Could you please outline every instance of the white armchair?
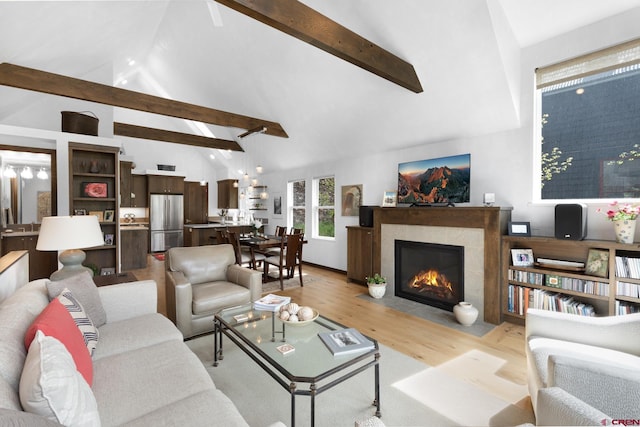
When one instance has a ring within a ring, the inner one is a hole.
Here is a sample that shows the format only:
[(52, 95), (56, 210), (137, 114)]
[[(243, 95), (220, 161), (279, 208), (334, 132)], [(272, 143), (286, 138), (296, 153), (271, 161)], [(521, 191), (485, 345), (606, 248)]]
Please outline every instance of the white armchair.
[(602, 425), (602, 420), (621, 419), (640, 419), (640, 313), (622, 316), (596, 317), (586, 317), (529, 308), (526, 320), (526, 348), (528, 368), (528, 385), (538, 425)]

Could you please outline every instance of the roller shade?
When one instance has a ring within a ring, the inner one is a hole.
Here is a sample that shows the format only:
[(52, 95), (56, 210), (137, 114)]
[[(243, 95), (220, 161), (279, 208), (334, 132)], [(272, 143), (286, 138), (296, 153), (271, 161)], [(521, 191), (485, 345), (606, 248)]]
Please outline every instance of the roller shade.
[(640, 64), (640, 39), (636, 39), (622, 44), (604, 49), (585, 55), (545, 67), (541, 67), (536, 70), (536, 84), (538, 89), (574, 80), (603, 72), (637, 64)]

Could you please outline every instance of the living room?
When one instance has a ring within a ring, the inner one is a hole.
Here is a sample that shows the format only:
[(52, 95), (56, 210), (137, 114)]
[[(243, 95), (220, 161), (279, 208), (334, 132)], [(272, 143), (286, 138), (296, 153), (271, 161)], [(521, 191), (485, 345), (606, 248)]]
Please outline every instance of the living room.
[[(534, 69), (640, 37), (640, 2), (621, 2), (618, 9), (601, 9), (598, 3), (555, 2), (544, 14), (535, 2), (528, 3), (531, 13), (518, 21), (505, 1), (487, 1), (472, 4), (457, 2), (453, 5), (409, 3), (404, 9), (382, 3), (373, 12), (364, 4), (350, 7), (307, 2), (319, 11), (413, 63), (425, 92), (414, 93), (216, 3), (213, 8), (197, 1), (192, 11), (176, 2), (157, 2), (147, 10), (141, 5), (120, 9), (92, 24), (86, 14), (100, 15), (86, 3), (73, 12), (57, 2), (41, 9), (18, 2), (3, 2), (1, 37), (5, 61), (9, 63), (260, 118), (281, 122), (289, 138), (257, 133), (238, 138), (245, 128), (204, 125), (192, 127), (182, 120), (4, 86), (0, 87), (0, 97), (4, 100), (0, 114), (0, 143), (7, 146), (38, 147), (56, 151), (57, 215), (70, 214), (68, 141), (114, 147), (135, 163), (134, 173), (144, 174), (162, 164), (172, 165), (189, 181), (207, 181), (209, 186), (208, 212), (218, 214), (216, 181), (242, 178), (243, 172), (261, 165), (265, 171), (256, 177), (269, 189), (267, 232), (287, 223), (287, 215), (274, 213), (273, 197), (282, 196), (283, 211), (290, 206), (286, 188), (291, 181), (304, 180), (307, 186), (308, 212), (312, 212), (312, 181), (319, 177), (334, 177), (336, 191), (334, 238), (317, 238), (309, 231), (303, 261), (339, 272), (347, 271), (347, 226), (358, 225), (358, 216), (341, 216), (340, 187), (362, 184), (362, 205), (382, 205), (384, 192), (397, 190), (398, 164), (408, 161), (471, 154), (471, 197), (462, 207), (482, 206), (485, 192), (495, 194), (494, 206), (511, 208), (511, 220), (529, 223), (533, 236), (554, 235), (554, 203), (540, 201), (534, 137), (538, 129), (534, 83)], [(124, 122), (237, 141), (247, 154), (114, 135), (113, 122)], [(97, 137), (60, 133), (60, 111), (90, 111), (100, 118)], [(588, 239), (614, 240), (611, 223), (596, 211), (609, 205), (605, 200), (588, 202)], [(513, 326), (495, 333), (491, 339), (513, 341), (523, 345), (523, 328)], [(144, 52), (134, 67), (125, 62), (127, 37), (132, 51)], [(516, 22), (535, 21), (528, 40)], [(309, 213), (304, 228), (313, 230), (313, 216)], [(462, 337), (463, 346), (474, 347), (478, 342)], [(194, 41), (184, 27), (204, 36)], [(215, 51), (205, 49), (216, 38)], [(226, 46), (227, 40), (237, 40), (240, 44)], [(546, 13), (563, 18), (556, 23)], [(525, 359), (522, 347), (516, 359)], [(25, 25), (4, 25), (5, 20)], [(329, 274), (328, 282), (341, 280)]]

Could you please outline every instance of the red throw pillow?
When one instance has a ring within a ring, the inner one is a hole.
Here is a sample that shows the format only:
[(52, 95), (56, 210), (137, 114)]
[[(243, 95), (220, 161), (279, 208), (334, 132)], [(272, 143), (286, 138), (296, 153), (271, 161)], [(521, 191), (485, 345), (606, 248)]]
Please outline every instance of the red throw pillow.
[(76, 368), (91, 387), (93, 372), (92, 361), (84, 341), (83, 336), (68, 311), (56, 297), (49, 304), (34, 321), (25, 334), (25, 346), (28, 351), (38, 329), (48, 336), (53, 337), (59, 340), (67, 349), (75, 362)]

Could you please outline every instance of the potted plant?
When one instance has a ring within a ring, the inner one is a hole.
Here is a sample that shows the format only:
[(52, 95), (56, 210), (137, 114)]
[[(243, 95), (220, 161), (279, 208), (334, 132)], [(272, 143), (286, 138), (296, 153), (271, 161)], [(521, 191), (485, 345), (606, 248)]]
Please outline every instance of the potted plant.
[(368, 286), (369, 294), (374, 298), (378, 299), (383, 297), (385, 293), (386, 289), (386, 278), (377, 273), (376, 272), (373, 276), (369, 276), (365, 277)]

